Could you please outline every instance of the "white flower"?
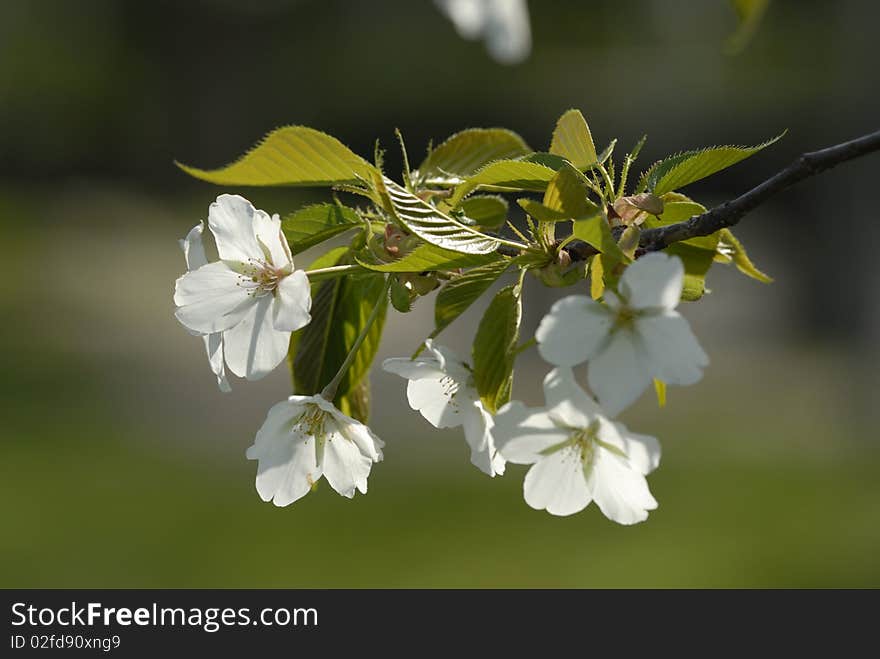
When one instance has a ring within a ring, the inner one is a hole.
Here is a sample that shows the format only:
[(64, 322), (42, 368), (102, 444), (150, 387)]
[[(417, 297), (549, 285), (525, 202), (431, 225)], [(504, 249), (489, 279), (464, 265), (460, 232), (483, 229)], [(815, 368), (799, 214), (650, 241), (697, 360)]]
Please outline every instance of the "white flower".
[(473, 40), (484, 37), (488, 52), (496, 60), (504, 64), (515, 64), (528, 57), (531, 47), (531, 34), (528, 8), (526, 0), (435, 0), (435, 4), (453, 23), (457, 31), (462, 38)]
[[(225, 361), (230, 370), (238, 376), (256, 380), (272, 371), (286, 356), (291, 333), (309, 323), (311, 302), (309, 281), (303, 271), (295, 270), (289, 247), (280, 227), (280, 218), (256, 209), (244, 197), (222, 194), (210, 207), (208, 225), (214, 236), (220, 260), (208, 264), (200, 239), (197, 246), (191, 239), (202, 232), (199, 226), (192, 230), (185, 241), (190, 241), (189, 271), (177, 280), (175, 290), (176, 317), (191, 332), (209, 337), (209, 343), (217, 350), (209, 350), (212, 366), (219, 377), (217, 362)], [(222, 335), (220, 339), (210, 337)]]
[[(203, 337), (210, 366), (217, 378), (218, 387), (225, 393), (231, 390), (225, 371), (222, 333), (203, 334)], [(202, 239), (204, 223), (200, 222), (188, 234), (185, 238), (179, 241), (184, 254), (188, 272), (207, 264), (207, 260)]]
[(524, 498), (531, 507), (562, 516), (577, 513), (594, 501), (606, 517), (621, 524), (633, 524), (644, 520), (658, 505), (648, 488), (645, 476), (659, 465), (660, 445), (654, 437), (631, 433), (622, 424), (611, 421), (574, 380), (571, 369), (557, 367), (544, 380), (546, 408), (528, 408), (516, 401), (503, 406), (495, 417), (494, 436), (501, 452), (509, 462), (532, 465), (524, 480)]
[(589, 359), (588, 382), (603, 408), (614, 417), (635, 400), (655, 378), (669, 384), (690, 385), (702, 378), (702, 368), (708, 364), (708, 358), (693, 334), (687, 321), (675, 310), (682, 291), (684, 270), (680, 259), (656, 252), (642, 257), (626, 269), (619, 282), (618, 293), (606, 289), (603, 305), (585, 296), (570, 296), (557, 301), (541, 322), (536, 333), (539, 352), (545, 360), (556, 366), (573, 366)]
[(491, 476), (504, 473), (505, 461), (496, 449), (490, 432), (493, 424), (492, 415), (485, 409), (474, 386), (471, 372), (453, 352), (443, 347), (435, 347), (430, 339), (425, 342), (427, 355), (413, 360), (402, 358), (385, 359), (382, 369), (408, 379), (407, 395), (410, 406), (421, 413), (424, 418), (436, 428), (448, 428), (463, 426), (466, 440), (471, 449), (471, 462), (482, 471)]
[(383, 443), (368, 427), (344, 414), (319, 395), (307, 396), (293, 396), (273, 406), (246, 455), (248, 459), (259, 460), (256, 487), (261, 498), (278, 506), (286, 506), (305, 496), (323, 475), (333, 489), (343, 496), (352, 498), (358, 489), (364, 495), (367, 491), (367, 480), (373, 463), (381, 461)]

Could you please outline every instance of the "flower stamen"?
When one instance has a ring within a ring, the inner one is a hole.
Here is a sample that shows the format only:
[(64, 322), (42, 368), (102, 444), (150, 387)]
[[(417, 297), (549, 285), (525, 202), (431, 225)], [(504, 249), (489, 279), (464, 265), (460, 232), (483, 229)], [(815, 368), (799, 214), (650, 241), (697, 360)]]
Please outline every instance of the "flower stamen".
[(241, 271), (238, 286), (248, 289), (247, 294), (253, 297), (261, 297), (274, 292), (277, 288), (280, 281), (287, 273), (265, 260), (250, 258)]

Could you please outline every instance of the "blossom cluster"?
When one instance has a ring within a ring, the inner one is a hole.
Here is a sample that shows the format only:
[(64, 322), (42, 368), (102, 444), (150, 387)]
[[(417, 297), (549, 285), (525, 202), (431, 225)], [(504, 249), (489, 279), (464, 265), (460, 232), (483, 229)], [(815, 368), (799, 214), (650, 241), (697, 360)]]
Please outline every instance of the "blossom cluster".
[[(407, 400), (434, 428), (462, 428), (474, 466), (491, 477), (504, 475), (507, 462), (530, 465), (522, 486), (527, 504), (555, 515), (571, 515), (595, 502), (606, 517), (623, 525), (643, 521), (657, 505), (645, 477), (659, 465), (660, 447), (656, 438), (632, 432), (615, 419), (655, 381), (686, 386), (698, 381), (708, 360), (686, 321), (676, 310), (683, 289), (684, 269), (680, 258), (659, 252), (646, 254), (625, 267), (615, 288), (606, 288), (600, 300), (576, 294), (557, 301), (540, 323), (535, 337), (539, 354), (552, 367), (543, 382), (545, 405), (531, 408), (513, 399), (493, 412), (476, 390), (473, 368), (448, 349), (426, 340), (422, 357), (386, 359), (383, 369), (407, 379)], [(222, 195), (210, 206), (207, 225), (214, 239), (219, 259), (209, 262), (203, 241), (204, 223), (197, 224), (181, 242), (188, 270), (175, 282), (176, 317), (189, 332), (203, 338), (210, 366), (222, 391), (230, 391), (227, 371), (250, 380), (263, 377), (284, 361), (292, 333), (310, 324), (311, 290), (308, 273), (296, 269), (279, 217), (268, 215), (240, 196)], [(357, 490), (365, 494), (372, 465), (382, 460), (384, 443), (364, 424), (339, 410), (326, 392), (293, 396), (273, 406), (246, 455), (257, 462), (256, 490), (262, 499), (286, 507), (311, 492), (322, 475), (336, 492), (351, 499)], [(572, 367), (587, 362), (587, 390), (577, 381)]]

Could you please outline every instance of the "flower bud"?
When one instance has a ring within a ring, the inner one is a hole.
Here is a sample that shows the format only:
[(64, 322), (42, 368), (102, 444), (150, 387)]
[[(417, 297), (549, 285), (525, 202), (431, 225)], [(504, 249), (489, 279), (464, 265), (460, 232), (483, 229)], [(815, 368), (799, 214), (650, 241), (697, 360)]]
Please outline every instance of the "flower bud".
[(644, 221), (646, 214), (657, 215), (663, 214), (664, 206), (663, 200), (651, 193), (642, 193), (634, 195), (620, 198), (615, 201), (612, 208), (614, 212), (620, 219), (622, 223), (629, 226), (638, 225)]

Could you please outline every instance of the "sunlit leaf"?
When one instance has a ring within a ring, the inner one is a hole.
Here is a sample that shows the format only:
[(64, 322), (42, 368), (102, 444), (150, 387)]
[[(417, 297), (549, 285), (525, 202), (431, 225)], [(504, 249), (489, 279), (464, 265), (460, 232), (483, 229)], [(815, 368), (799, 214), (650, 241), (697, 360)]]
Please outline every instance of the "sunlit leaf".
[(289, 243), (292, 253), (296, 254), (346, 231), (363, 225), (355, 211), (338, 203), (325, 203), (305, 207), (284, 218), (282, 222), (282, 229)]
[(566, 163), (556, 173), (547, 186), (543, 200), (543, 205), (549, 208), (560, 212), (572, 219), (584, 218), (595, 215), (599, 210), (598, 206), (589, 200), (587, 196), (587, 189), (583, 182), (581, 175), (573, 169), (572, 165)]
[(498, 160), (513, 159), (526, 155), (532, 151), (519, 135), (506, 129), (496, 128), (485, 129), (477, 128), (462, 131), (453, 135), (433, 150), (419, 167), (416, 177), (430, 183), (434, 179), (446, 180), (452, 178), (463, 178), (469, 176), (488, 163)]
[(540, 222), (553, 222), (566, 221), (571, 219), (565, 212), (551, 208), (536, 200), (528, 198), (517, 199), (518, 204), (531, 217)]
[(558, 121), (553, 134), (549, 151), (553, 154), (557, 154), (566, 158), (577, 168), (583, 170), (595, 164), (598, 160), (596, 150), (590, 130), (581, 112), (572, 108), (562, 115)]
[(496, 195), (472, 195), (464, 200), (459, 206), (464, 215), (476, 225), (485, 229), (496, 229), (504, 225), (508, 214), (508, 202), (503, 198)]
[(390, 204), (390, 209), (403, 226), (426, 242), (444, 249), (469, 254), (485, 254), (495, 251), (500, 244), (497, 240), (462, 223), (411, 193), (386, 177), (381, 180), (383, 188), (381, 192), (386, 194)]
[(741, 243), (732, 233), (729, 229), (722, 229), (719, 233), (720, 238), (717, 247), (718, 253), (731, 260), (742, 273), (764, 283), (770, 283), (774, 280), (769, 276), (757, 268), (750, 259), (745, 249)]
[(368, 180), (374, 168), (332, 136), (304, 126), (290, 126), (277, 129), (266, 136), (260, 143), (234, 163), (214, 170), (204, 170), (177, 163), (182, 170), (194, 177), (220, 185), (271, 186), (289, 185), (296, 186), (324, 186)]
[(449, 202), (455, 208), (467, 195), (479, 188), (501, 191), (544, 191), (548, 182), (555, 176), (555, 170), (547, 166), (522, 160), (504, 160), (491, 163), (480, 170), (455, 188)]
[(428, 244), (417, 246), (413, 251), (396, 260), (386, 263), (379, 263), (370, 257), (368, 252), (357, 255), (357, 262), (365, 268), (381, 272), (419, 272), (443, 270), (455, 270), (459, 268), (467, 268), (484, 265), (503, 258), (495, 252), (484, 254), (466, 254), (459, 252), (447, 250)]
[(602, 259), (597, 256), (591, 258), (589, 267), (590, 281), (590, 291), (591, 297), (595, 300), (600, 299), (604, 292), (604, 273)]
[(575, 237), (589, 244), (600, 252), (607, 255), (614, 261), (618, 262), (627, 260), (611, 233), (609, 223), (600, 213), (589, 218), (578, 220), (573, 223), (573, 233)]
[(524, 162), (529, 162), (546, 166), (556, 171), (566, 164), (570, 164), (568, 160), (563, 156), (546, 152), (536, 152), (519, 159)]
[(637, 189), (638, 192), (647, 191), (659, 196), (667, 192), (673, 191), (725, 169), (747, 158), (779, 140), (785, 133), (754, 147), (732, 146), (713, 147), (676, 154), (654, 164), (644, 173)]

